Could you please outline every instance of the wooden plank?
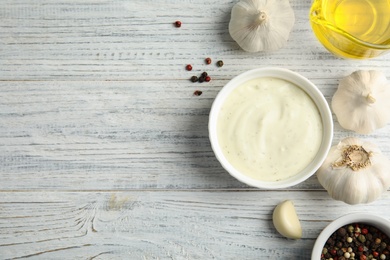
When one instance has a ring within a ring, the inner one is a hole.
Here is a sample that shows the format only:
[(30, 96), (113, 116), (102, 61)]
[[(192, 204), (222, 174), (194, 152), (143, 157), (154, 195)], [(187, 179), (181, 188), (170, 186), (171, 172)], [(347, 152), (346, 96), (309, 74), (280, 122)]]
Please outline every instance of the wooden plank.
[[(239, 73), (258, 67), (284, 67), (300, 73), (316, 83), (329, 103), (340, 79), (357, 69), (380, 69), (390, 78), (389, 56), (361, 61), (340, 59), (333, 56), (320, 45), (311, 31), (308, 16), (311, 0), (290, 1), (296, 14), (296, 21), (287, 46), (274, 53), (244, 53), (231, 38), (227, 30), (232, 6), (237, 1), (175, 0), (93, 0), (89, 1), (73, 0), (2, 0), (0, 9), (0, 259), (164, 259), (308, 259), (316, 237), (330, 221), (344, 214), (363, 211), (390, 218), (389, 191), (373, 204), (352, 206), (332, 200), (320, 186), (315, 176), (301, 184), (289, 189), (270, 191), (251, 188), (237, 181), (225, 172), (214, 157), (209, 143), (207, 127), (209, 109), (220, 88)], [(297, 241), (288, 240), (280, 236), (272, 226), (272, 209), (284, 199), (293, 199), (302, 222), (303, 238)], [(390, 125), (368, 136), (362, 136), (342, 129), (335, 118), (334, 144), (346, 136), (358, 136), (377, 143), (386, 155), (390, 156)], [(213, 77), (209, 84), (193, 84), (187, 79), (206, 70)], [(225, 61), (223, 68), (203, 64), (206, 57)], [(189, 62), (195, 69), (190, 73), (183, 68)], [(200, 98), (191, 95), (197, 89), (204, 91)], [(180, 29), (173, 26), (175, 19), (184, 23)]]
[[(0, 190), (41, 189), (86, 190), (109, 190), (143, 188), (175, 189), (216, 188), (249, 188), (231, 177), (224, 171), (215, 158), (208, 139), (208, 115), (212, 102), (224, 80), (218, 80), (205, 84), (195, 84), (188, 82), (176, 82), (172, 84), (151, 81), (131, 82), (84, 82), (53, 82), (42, 84), (42, 82), (0, 82), (0, 165), (2, 176)], [(377, 143), (386, 154), (390, 154), (389, 125), (367, 138)], [(304, 183), (293, 188), (300, 189), (321, 188), (314, 176)], [(351, 134), (336, 125), (334, 143)], [(197, 87), (203, 90), (202, 96), (197, 97), (192, 94)], [(329, 97), (333, 90), (325, 87), (323, 92)]]
[[(203, 59), (208, 56), (216, 60), (223, 59), (226, 64), (223, 69), (214, 71), (217, 78), (229, 79), (241, 72), (262, 66), (271, 66), (284, 67), (298, 71), (311, 78), (331, 80), (359, 68), (382, 69), (390, 76), (388, 69), (388, 56), (366, 61), (354, 61), (335, 58), (322, 47), (315, 38), (311, 30), (308, 16), (311, 0), (291, 1), (296, 17), (296, 21), (287, 46), (279, 51), (270, 53), (247, 53), (242, 51), (229, 35), (228, 30), (231, 9), (234, 3), (230, 1), (218, 1), (218, 5), (205, 1), (185, 1), (170, 0), (146, 1), (104, 1), (98, 0), (83, 2), (77, 0), (59, 1), (3, 1), (0, 10), (0, 80), (143, 80), (182, 79), (187, 77), (183, 69), (186, 63), (193, 63), (199, 71), (205, 70)], [(180, 19), (183, 23), (182, 28), (175, 28), (172, 23)]]
[[(381, 199), (371, 204), (363, 206), (350, 206), (331, 200), (323, 191), (299, 192), (250, 192), (144, 191), (130, 192), (76, 192), (72, 193), (50, 192), (3, 192), (0, 197), (0, 259), (36, 257), (43, 259), (84, 259), (237, 259), (309, 259), (313, 244), (322, 229), (332, 220), (344, 214), (363, 211), (390, 218), (390, 210), (387, 206), (388, 193)], [(277, 204), (286, 199), (293, 200), (303, 228), (303, 238), (297, 241), (285, 239), (275, 231), (272, 222), (272, 211)]]
[[(194, 88), (191, 82), (183, 82), (161, 85), (161, 82), (53, 82), (49, 84), (38, 82), (1, 82), (0, 127), (0, 169), (3, 177), (0, 188), (8, 190), (31, 189), (100, 190), (144, 188), (192, 188), (243, 188), (247, 185), (240, 184), (226, 173), (215, 159), (208, 140), (208, 113), (213, 99), (220, 88), (218, 84), (227, 82), (222, 80), (202, 85), (203, 95), (199, 97), (192, 96)], [(372, 138), (382, 141), (381, 146), (386, 153), (390, 152), (388, 137), (390, 126), (377, 132)], [(296, 188), (310, 189), (320, 187), (314, 177)], [(345, 131), (337, 131), (335, 137), (335, 141), (350, 134)]]

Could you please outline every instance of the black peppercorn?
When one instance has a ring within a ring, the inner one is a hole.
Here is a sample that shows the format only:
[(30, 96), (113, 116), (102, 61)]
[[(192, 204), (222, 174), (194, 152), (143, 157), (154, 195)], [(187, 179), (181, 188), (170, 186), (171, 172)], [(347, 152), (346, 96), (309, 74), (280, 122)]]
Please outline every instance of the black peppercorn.
[(222, 67), (224, 64), (222, 60), (219, 60), (217, 63), (218, 68), (219, 67)]
[(346, 234), (347, 233), (345, 228), (340, 228), (339, 230), (338, 228), (337, 234), (341, 236), (345, 236)]
[(190, 80), (193, 82), (197, 82), (198, 81), (198, 77), (196, 76), (192, 76)]
[(197, 89), (194, 93), (195, 96), (200, 96), (202, 93), (202, 91), (198, 90)]

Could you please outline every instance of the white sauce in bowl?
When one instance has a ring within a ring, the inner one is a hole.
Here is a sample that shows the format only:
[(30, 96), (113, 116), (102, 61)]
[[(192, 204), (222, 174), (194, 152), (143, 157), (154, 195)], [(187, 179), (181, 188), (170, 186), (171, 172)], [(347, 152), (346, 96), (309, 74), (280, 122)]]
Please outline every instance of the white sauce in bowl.
[(322, 123), (320, 114), (315, 104), (307, 93), (292, 83), (281, 79), (266, 77), (248, 81), (233, 90), (227, 97), (222, 106), (218, 116), (217, 127), (218, 140), (224, 155), (234, 168), (253, 179), (265, 181), (276, 181), (286, 179), (300, 172), (314, 159), (320, 147), (322, 140)]

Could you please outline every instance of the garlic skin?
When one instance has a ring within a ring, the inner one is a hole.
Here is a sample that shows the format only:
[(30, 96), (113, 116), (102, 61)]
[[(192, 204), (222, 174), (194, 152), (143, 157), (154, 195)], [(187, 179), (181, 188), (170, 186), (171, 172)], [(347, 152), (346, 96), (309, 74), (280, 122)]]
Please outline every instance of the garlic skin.
[(375, 130), (384, 127), (390, 120), (390, 84), (383, 73), (374, 70), (364, 71), (360, 70), (354, 72), (340, 81), (338, 88), (332, 99), (331, 107), (337, 118), (339, 123), (343, 128), (354, 131), (360, 134), (367, 134), (371, 133)]
[(331, 147), (328, 156), (322, 165), (318, 170), (316, 174), (319, 181), (333, 199), (342, 201), (350, 205), (359, 204), (364, 204), (372, 202), (381, 196), (381, 194), (387, 190), (390, 185), (390, 162), (381, 152), (376, 145), (353, 137), (342, 139), (338, 145)]
[(238, 44), (242, 49), (248, 52), (271, 51), (277, 50), (286, 45), (290, 33), (295, 22), (295, 16), (293, 10), (290, 5), (288, 0), (242, 0), (232, 7), (231, 18), (229, 25), (229, 32), (231, 36)]

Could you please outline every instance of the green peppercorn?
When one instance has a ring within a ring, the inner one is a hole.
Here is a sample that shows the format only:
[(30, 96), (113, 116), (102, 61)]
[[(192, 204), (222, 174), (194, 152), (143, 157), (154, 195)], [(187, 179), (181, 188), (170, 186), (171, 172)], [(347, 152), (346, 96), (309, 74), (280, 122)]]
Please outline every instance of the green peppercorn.
[(217, 63), (218, 68), (219, 67), (222, 67), (224, 64), (222, 60), (219, 60)]
[(348, 229), (347, 227), (349, 233), (353, 233), (354, 232), (354, 228), (351, 224), (349, 227), (348, 225)]
[(361, 233), (358, 237), (358, 240), (363, 243), (366, 241), (366, 237), (362, 234)]

